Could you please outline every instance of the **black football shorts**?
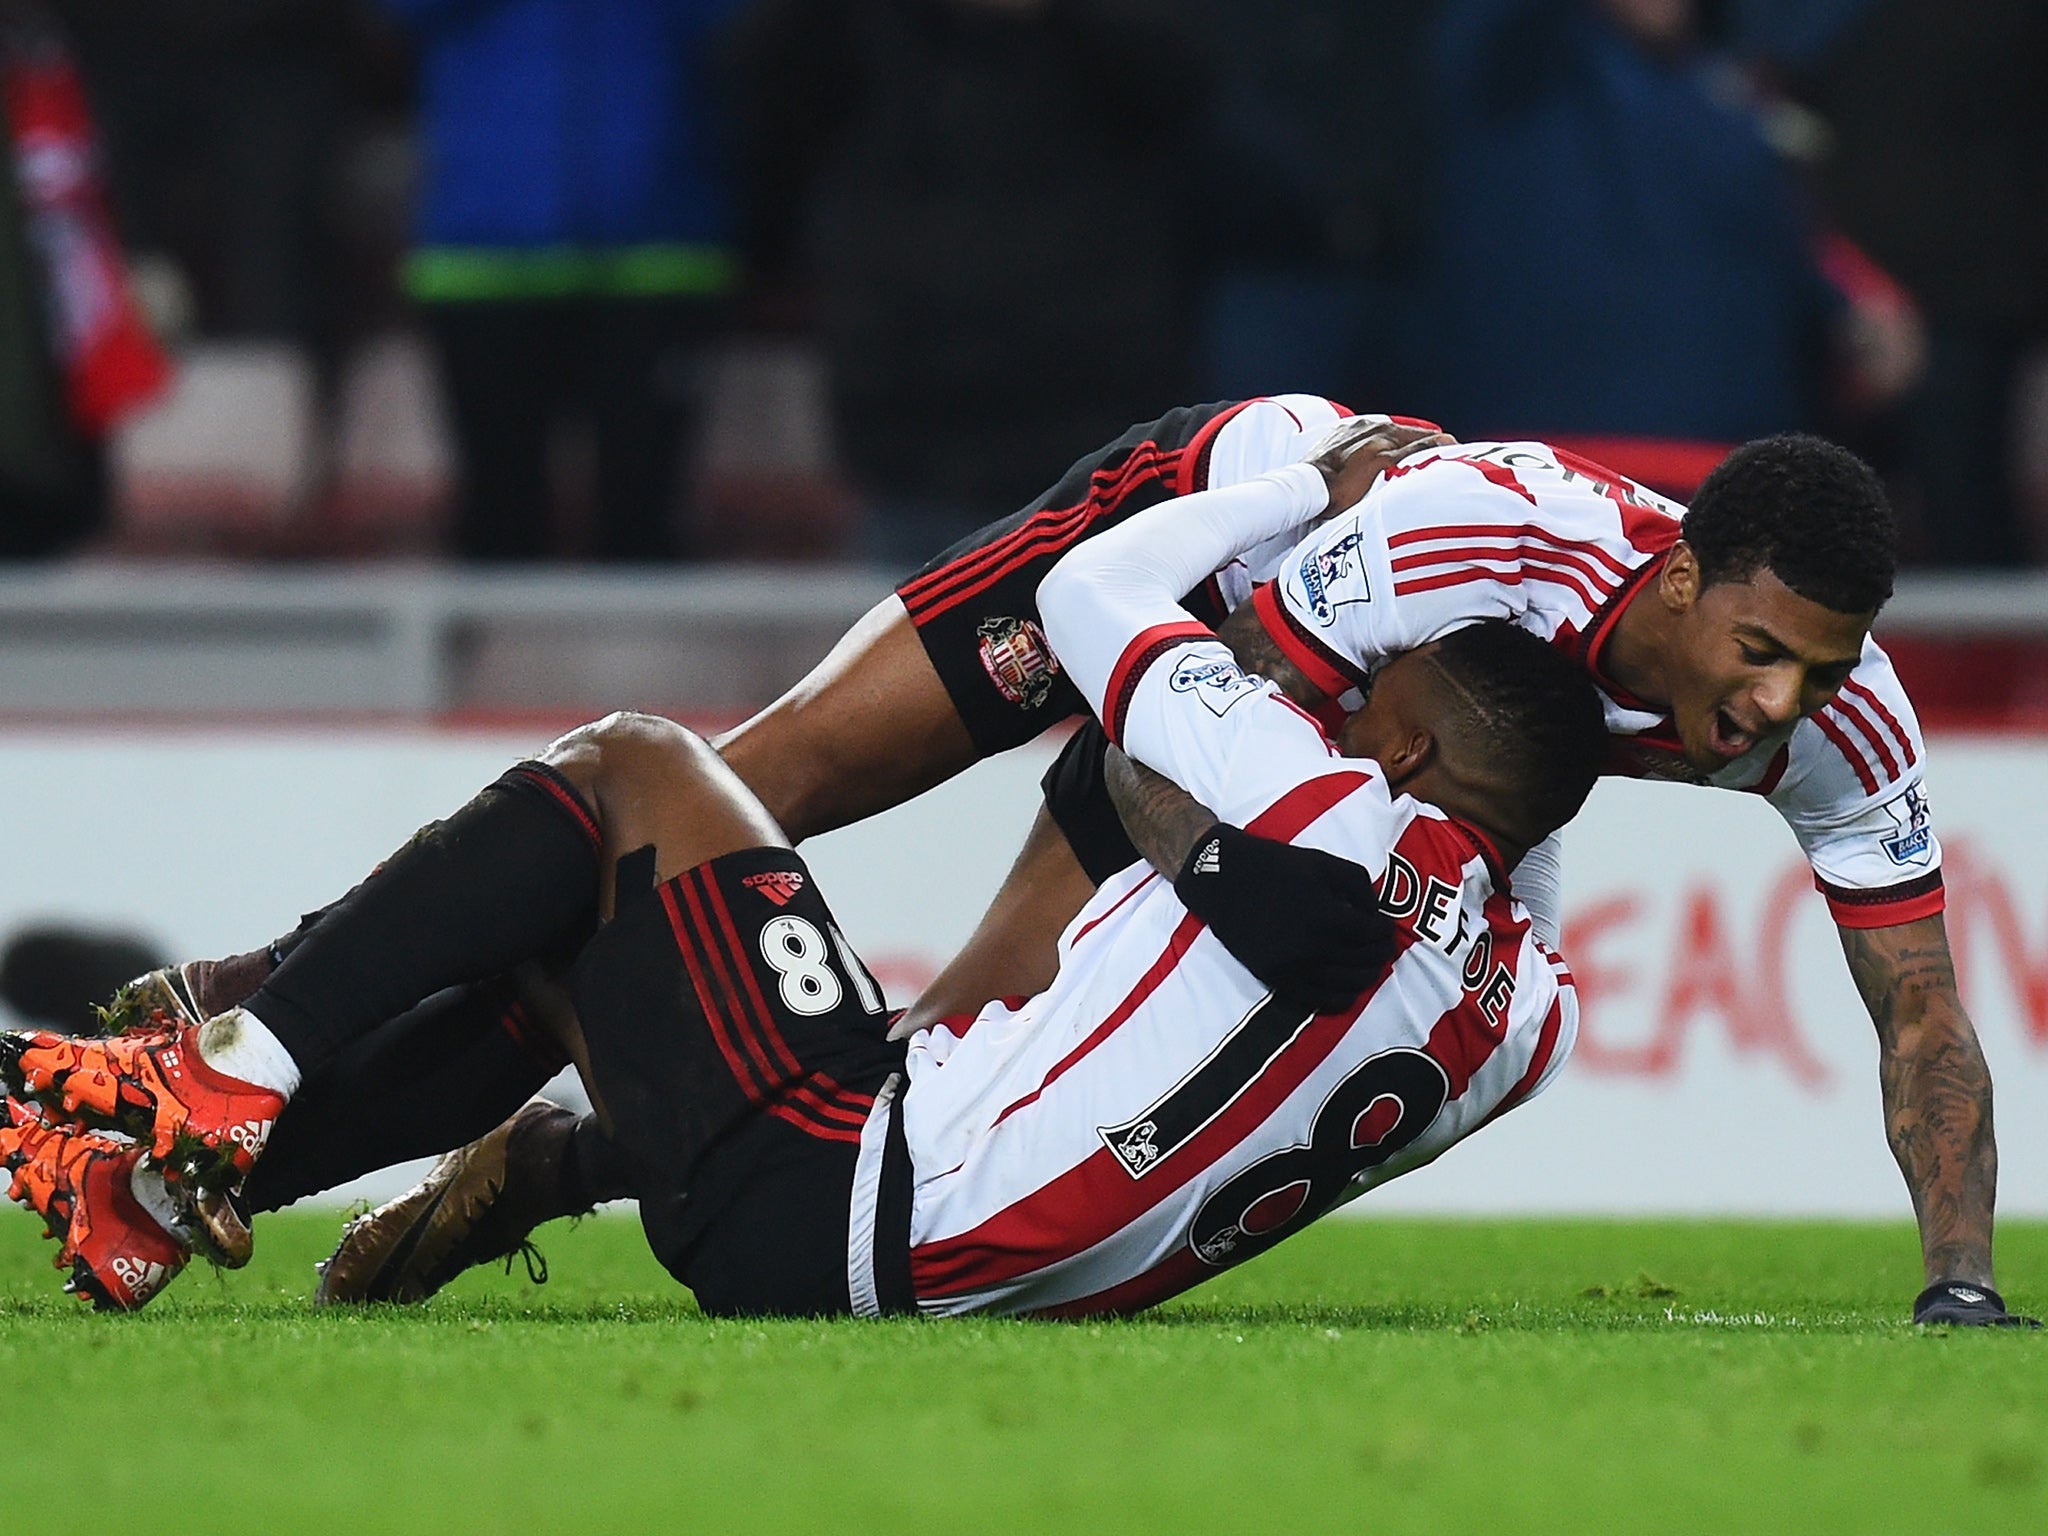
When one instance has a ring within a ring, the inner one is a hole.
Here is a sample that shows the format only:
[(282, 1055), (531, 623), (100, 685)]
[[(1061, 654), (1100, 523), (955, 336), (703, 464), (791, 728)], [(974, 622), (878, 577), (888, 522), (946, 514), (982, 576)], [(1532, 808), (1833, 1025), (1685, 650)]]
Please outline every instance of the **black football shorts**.
[[(891, 1017), (879, 988), (845, 940), (802, 858), (789, 848), (755, 848), (720, 857), (657, 886), (651, 848), (619, 860), (617, 909), (576, 961), (571, 984), (591, 1057), (593, 1088), (631, 1165), (650, 1247), (709, 1313), (828, 1315), (850, 1310), (849, 1212), (864, 1134), (877, 1105), (901, 1088), (905, 1045), (886, 1040)], [(881, 1170), (872, 1264), (880, 1311), (907, 1311), (910, 1168), (896, 1115), (877, 1122), (868, 1166)]]
[[(1085, 704), (1049, 651), (1037, 613), (1037, 586), (1051, 566), (1073, 545), (1151, 505), (1205, 487), (1209, 444), (1241, 401), (1174, 409), (1156, 421), (1133, 427), (1118, 439), (1075, 463), (1057, 483), (1029, 506), (972, 534), (938, 556), (896, 589), (979, 752), (986, 757), (1028, 741), (1059, 721), (1085, 711)], [(1224, 616), (1212, 583), (1188, 599), (1197, 616), (1213, 624)]]

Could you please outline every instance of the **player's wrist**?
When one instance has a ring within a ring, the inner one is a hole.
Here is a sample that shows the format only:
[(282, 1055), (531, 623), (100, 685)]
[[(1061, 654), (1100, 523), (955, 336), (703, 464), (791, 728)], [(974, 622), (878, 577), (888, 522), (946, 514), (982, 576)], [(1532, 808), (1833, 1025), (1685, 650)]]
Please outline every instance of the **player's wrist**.
[(1220, 869), (1222, 851), (1226, 843), (1246, 835), (1227, 822), (1219, 820), (1211, 823), (1194, 838), (1174, 877), (1174, 888), (1187, 906), (1199, 916), (1200, 896), (1194, 903), (1188, 900), (1190, 893), (1199, 893), (1211, 886)]

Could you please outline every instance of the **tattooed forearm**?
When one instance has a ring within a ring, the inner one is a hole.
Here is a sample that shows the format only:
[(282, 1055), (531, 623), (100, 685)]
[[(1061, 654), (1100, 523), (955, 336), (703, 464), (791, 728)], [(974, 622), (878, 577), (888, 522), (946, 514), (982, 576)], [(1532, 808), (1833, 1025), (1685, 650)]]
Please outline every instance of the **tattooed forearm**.
[(1284, 654), (1268, 632), (1251, 604), (1247, 603), (1232, 612), (1217, 630), (1218, 637), (1228, 646), (1241, 668), (1273, 682), (1297, 704), (1314, 705), (1325, 697)]
[(1110, 796), (1134, 845), (1149, 864), (1170, 878), (1177, 875), (1199, 838), (1218, 820), (1215, 814), (1171, 781), (1110, 746), (1105, 761), (1105, 779)]
[(1928, 1281), (1959, 1280), (1992, 1285), (1992, 1235), (1997, 1167), (1990, 1074), (1973, 1028), (1960, 1003), (1942, 917), (1938, 916), (1886, 929), (1840, 931), (1853, 978), (1876, 1027), (1880, 1045), (1880, 1075), (1888, 1140), (1912, 1195), (1919, 1224)]

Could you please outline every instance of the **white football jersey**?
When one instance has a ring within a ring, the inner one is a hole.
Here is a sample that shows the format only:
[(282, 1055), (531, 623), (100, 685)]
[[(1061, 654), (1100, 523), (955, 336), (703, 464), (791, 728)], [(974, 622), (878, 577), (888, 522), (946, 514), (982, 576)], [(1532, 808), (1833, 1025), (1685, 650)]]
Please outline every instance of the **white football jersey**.
[[(913, 1173), (911, 1275), (920, 1306), (930, 1312), (1096, 1313), (1144, 1308), (1274, 1244), (1342, 1202), (1432, 1159), (1492, 1117), (1543, 1088), (1567, 1057), (1577, 1030), (1577, 999), (1562, 960), (1535, 937), (1483, 835), (1430, 806), (1390, 795), (1375, 763), (1343, 758), (1318, 725), (1266, 682), (1243, 675), (1222, 645), (1161, 591), (1144, 604), (1053, 597), (1057, 571), (1040, 591), (1048, 633), (1071, 674), (1124, 748), (1248, 830), (1348, 857), (1370, 870), (1398, 930), (1398, 953), (1371, 991), (1344, 1012), (1316, 1015), (1277, 1002), (1179, 902), (1170, 883), (1137, 865), (1106, 883), (1062, 935), (1057, 980), (1019, 1008), (994, 1003), (970, 1023), (913, 1035), (901, 1112)], [(1241, 487), (1258, 494), (1322, 486), (1315, 471), (1291, 470)], [(1069, 554), (1062, 572), (1108, 557), (1137, 520)]]
[(1549, 639), (1581, 660), (1603, 692), (1609, 729), (1618, 737), (1614, 771), (1762, 793), (1786, 820), (1806, 854), (1838, 924), (1877, 928), (1941, 911), (1940, 848), (1931, 828), (1923, 779), (1924, 747), (1915, 713), (1884, 651), (1871, 639), (1849, 681), (1825, 708), (1705, 778), (1685, 764), (1670, 716), (1631, 697), (1603, 672), (1603, 651), (1625, 606), (1653, 582), (1662, 555), (1678, 537), (1682, 508), (1587, 460), (1536, 442), (1476, 442), (1429, 452), (1394, 468), (1350, 511), (1317, 528), (1281, 562), (1279, 577), (1252, 598), (1274, 639), (1311, 680), (1335, 698), (1363, 681), (1380, 661), (1480, 618), (1503, 617)]

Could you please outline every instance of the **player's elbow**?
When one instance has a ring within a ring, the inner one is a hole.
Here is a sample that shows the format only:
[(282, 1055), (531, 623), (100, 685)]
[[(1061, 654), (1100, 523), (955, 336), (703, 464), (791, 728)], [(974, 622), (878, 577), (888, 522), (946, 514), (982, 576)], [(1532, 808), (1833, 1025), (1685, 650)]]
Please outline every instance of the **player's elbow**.
[(1094, 566), (1089, 545), (1084, 543), (1067, 552), (1041, 579), (1037, 592), (1039, 615), (1048, 641), (1056, 654), (1063, 649), (1063, 641), (1073, 637), (1078, 617), (1087, 607)]

